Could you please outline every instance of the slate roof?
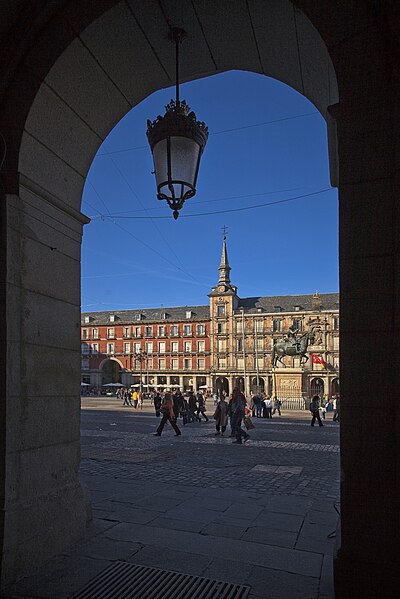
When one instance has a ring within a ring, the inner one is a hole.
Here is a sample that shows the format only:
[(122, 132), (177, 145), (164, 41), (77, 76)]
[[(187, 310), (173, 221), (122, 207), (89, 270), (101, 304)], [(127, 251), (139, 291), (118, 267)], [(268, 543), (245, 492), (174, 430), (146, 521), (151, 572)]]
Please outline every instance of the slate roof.
[[(271, 296), (261, 297), (256, 297), (244, 298), (239, 300), (238, 311), (242, 308), (244, 308), (245, 313), (257, 313), (259, 307), (264, 312), (272, 313), (287, 312), (295, 312), (295, 306), (300, 306), (300, 312), (305, 311), (310, 311), (314, 310), (313, 305), (313, 294), (308, 295)], [(321, 310), (339, 310), (339, 293), (327, 293), (325, 294), (319, 294), (321, 305)]]
[[(149, 323), (156, 323), (179, 321), (201, 321), (208, 320), (210, 315), (210, 309), (208, 304), (201, 306), (161, 307), (130, 310), (114, 310), (95, 312), (84, 312), (81, 316), (81, 324), (93, 326), (99, 325), (107, 325), (111, 326), (115, 325)], [(191, 311), (193, 316), (189, 319), (186, 318), (186, 311)], [(90, 323), (85, 323), (84, 319), (86, 315), (91, 317)], [(110, 315), (115, 315), (115, 323), (109, 320)], [(137, 320), (138, 314), (142, 315), (141, 320)], [(167, 315), (165, 319), (161, 318), (163, 313)]]
[[(181, 321), (204, 321), (210, 319), (210, 310), (209, 305), (196, 306), (162, 307), (131, 310), (124, 310), (92, 312), (83, 312), (81, 321), (82, 326), (87, 325), (91, 326), (102, 325), (118, 325), (140, 323), (156, 323)], [(240, 298), (237, 313), (242, 307), (247, 314), (258, 313), (258, 307), (263, 312), (273, 313), (286, 312), (295, 312), (295, 306), (300, 306), (300, 311), (313, 311), (313, 295), (274, 296)], [(319, 294), (321, 305), (321, 310), (339, 310), (339, 293)], [(189, 309), (193, 313), (190, 319), (186, 319), (186, 313)], [(115, 323), (110, 323), (109, 316), (115, 314)], [(90, 323), (83, 322), (86, 315), (91, 317)], [(142, 320), (137, 320), (138, 314), (142, 314)], [(166, 319), (161, 318), (163, 313), (167, 314)]]

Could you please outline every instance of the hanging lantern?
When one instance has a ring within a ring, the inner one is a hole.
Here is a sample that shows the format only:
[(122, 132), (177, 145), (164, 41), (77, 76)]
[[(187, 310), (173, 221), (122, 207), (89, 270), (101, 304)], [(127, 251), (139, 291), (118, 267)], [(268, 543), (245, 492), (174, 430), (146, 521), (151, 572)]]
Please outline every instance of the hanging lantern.
[(154, 122), (147, 120), (147, 135), (153, 156), (157, 188), (157, 199), (166, 201), (173, 211), (173, 215), (176, 220), (184, 202), (196, 194), (196, 184), (201, 156), (208, 138), (208, 129), (204, 122), (198, 122), (196, 116), (184, 100), (179, 101), (179, 44), (186, 33), (182, 30), (176, 28), (171, 30), (171, 38), (176, 42), (176, 100), (171, 100), (166, 107), (166, 112), (164, 116), (158, 116)]

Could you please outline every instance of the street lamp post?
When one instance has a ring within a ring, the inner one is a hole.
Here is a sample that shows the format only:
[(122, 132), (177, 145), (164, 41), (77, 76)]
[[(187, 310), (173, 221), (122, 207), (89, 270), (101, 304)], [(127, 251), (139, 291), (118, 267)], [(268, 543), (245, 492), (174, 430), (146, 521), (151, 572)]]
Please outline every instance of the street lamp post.
[(143, 364), (146, 359), (147, 361), (147, 352), (145, 351), (139, 350), (141, 351), (134, 353), (135, 360), (139, 361), (140, 365), (140, 390), (142, 394), (143, 392), (143, 383), (142, 378)]
[(245, 325), (244, 314), (244, 310), (245, 309), (241, 308), (241, 312), (242, 320), (241, 318), (242, 324), (242, 334), (243, 354), (243, 371), (244, 377), (243, 390), (245, 397), (246, 395), (246, 361), (245, 340)]

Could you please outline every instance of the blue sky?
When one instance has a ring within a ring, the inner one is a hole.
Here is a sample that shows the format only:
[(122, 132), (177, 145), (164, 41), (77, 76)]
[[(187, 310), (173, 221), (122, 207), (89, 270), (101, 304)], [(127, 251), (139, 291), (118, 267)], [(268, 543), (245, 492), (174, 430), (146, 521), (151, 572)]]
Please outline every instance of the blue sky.
[[(261, 75), (234, 71), (181, 85), (181, 94), (199, 118), (207, 123), (210, 133), (200, 167), (196, 196), (185, 204), (176, 222), (167, 203), (157, 200), (152, 158), (145, 133), (147, 120), (164, 113), (164, 106), (174, 95), (174, 88), (156, 92), (128, 113), (111, 132), (99, 149), (90, 169), (84, 189), (82, 211), (93, 219), (85, 228), (82, 252), (82, 311), (207, 304), (210, 287), (217, 283), (222, 243), (222, 226), (227, 225), (227, 240), (232, 282), (238, 286), (239, 296), (280, 295), (338, 291), (338, 210), (336, 189), (330, 189), (326, 125), (321, 115), (308, 100), (286, 85)], [(250, 207), (273, 202), (282, 202), (255, 208)]]

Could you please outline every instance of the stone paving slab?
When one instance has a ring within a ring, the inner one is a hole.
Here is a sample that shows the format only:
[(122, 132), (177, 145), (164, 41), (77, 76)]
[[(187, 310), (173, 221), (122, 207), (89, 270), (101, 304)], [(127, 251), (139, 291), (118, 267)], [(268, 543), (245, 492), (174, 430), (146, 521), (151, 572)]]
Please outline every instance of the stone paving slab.
[(167, 550), (178, 550), (184, 547), (190, 553), (216, 558), (221, 557), (228, 559), (233, 555), (238, 555), (243, 563), (249, 563), (264, 566), (268, 564), (271, 568), (288, 572), (309, 576), (319, 577), (322, 564), (322, 555), (316, 553), (292, 550), (280, 547), (259, 544), (233, 539), (203, 536), (194, 533), (143, 526), (136, 526), (129, 523), (122, 523), (105, 532), (106, 538), (137, 542), (145, 545), (154, 544)]
[(319, 582), (318, 578), (285, 572), (262, 567), (256, 567), (252, 570), (251, 577), (251, 593), (250, 597), (273, 599), (293, 598), (300, 599), (318, 599)]
[(298, 536), (298, 531), (293, 532), (285, 530), (273, 529), (269, 527), (261, 526), (257, 524), (256, 526), (249, 527), (241, 537), (241, 540), (281, 547), (285, 547), (294, 550)]

